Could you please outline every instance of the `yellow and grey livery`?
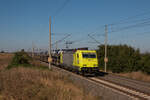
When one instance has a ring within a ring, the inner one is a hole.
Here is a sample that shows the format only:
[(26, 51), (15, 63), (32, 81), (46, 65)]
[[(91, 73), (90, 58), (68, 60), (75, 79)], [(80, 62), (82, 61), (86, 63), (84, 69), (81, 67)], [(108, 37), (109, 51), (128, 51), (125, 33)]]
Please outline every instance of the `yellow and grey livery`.
[(61, 52), (60, 55), (60, 64), (69, 69), (84, 73), (94, 73), (98, 71), (99, 71), (98, 65), (98, 61), (96, 51), (94, 50), (78, 50), (74, 52), (70, 51), (68, 52)]

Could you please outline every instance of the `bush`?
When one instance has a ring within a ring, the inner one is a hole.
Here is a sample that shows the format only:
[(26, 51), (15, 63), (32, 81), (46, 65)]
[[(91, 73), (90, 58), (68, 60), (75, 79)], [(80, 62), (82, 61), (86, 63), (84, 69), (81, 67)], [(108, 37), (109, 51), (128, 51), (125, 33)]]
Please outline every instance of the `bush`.
[(2, 50), (0, 53), (4, 53), (6, 52)]
[(28, 55), (28, 54), (23, 51), (19, 52), (16, 52), (12, 60), (10, 66), (9, 64), (7, 68), (9, 68), (7, 69), (14, 67), (23, 66), (27, 66), (25, 67), (30, 66), (29, 60), (31, 60), (31, 59)]

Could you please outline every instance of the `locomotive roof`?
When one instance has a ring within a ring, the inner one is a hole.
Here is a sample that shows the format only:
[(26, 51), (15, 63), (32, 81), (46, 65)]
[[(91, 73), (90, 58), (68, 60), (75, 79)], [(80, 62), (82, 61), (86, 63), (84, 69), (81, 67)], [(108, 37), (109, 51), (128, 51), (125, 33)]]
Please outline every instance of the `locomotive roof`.
[(82, 47), (84, 48), (80, 48), (70, 49), (62, 49), (62, 51), (64, 51), (68, 52), (68, 51), (72, 52), (76, 52), (78, 50), (88, 50), (88, 47)]
[(93, 50), (78, 50), (75, 52), (83, 52), (81, 53), (85, 52), (86, 53), (91, 53), (89, 52), (94, 53), (97, 51)]
[(82, 53), (95, 53), (97, 51), (93, 50), (77, 50), (75, 51), (63, 51), (63, 53), (73, 53), (77, 52)]

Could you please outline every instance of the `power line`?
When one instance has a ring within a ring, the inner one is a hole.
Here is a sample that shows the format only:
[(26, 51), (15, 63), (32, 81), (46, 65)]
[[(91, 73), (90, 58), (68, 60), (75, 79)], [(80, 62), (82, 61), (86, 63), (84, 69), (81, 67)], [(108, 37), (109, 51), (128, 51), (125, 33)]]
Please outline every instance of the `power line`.
[[(138, 33), (134, 32), (135, 33), (132, 32), (134, 35), (134, 39), (136, 37), (138, 36), (142, 36), (147, 35), (149, 34), (150, 36), (150, 31), (145, 31), (147, 32), (136, 32)], [(124, 38), (125, 40), (123, 40), (123, 38), (120, 39), (123, 41), (126, 41), (129, 42), (129, 40), (126, 40), (127, 38), (130, 39), (128, 38), (133, 38), (133, 37), (129, 36), (130, 37), (126, 36), (126, 37), (124, 35)], [(115, 37), (111, 37), (110, 40), (115, 40), (116, 42), (116, 39), (112, 39)]]
[(65, 7), (71, 0), (65, 0), (65, 1), (56, 11), (56, 12), (53, 17), (56, 17), (60, 12), (61, 14), (61, 12)]
[(63, 41), (70, 36), (72, 35), (70, 34), (68, 34), (68, 35), (59, 40), (58, 40), (51, 45), (56, 45), (54, 44), (59, 43)]
[(135, 20), (123, 22), (117, 23), (119, 24), (113, 24), (109, 26), (111, 26), (123, 24), (128, 24), (138, 22), (145, 21), (149, 21), (150, 19), (150, 18), (145, 18), (143, 19)]
[(50, 34), (55, 35), (65, 35), (69, 33), (56, 33), (54, 32)]
[(141, 27), (146, 26), (150, 24), (150, 21), (144, 21), (146, 22), (139, 23), (132, 25), (131, 25), (117, 29), (117, 30), (109, 32), (110, 33), (121, 31), (134, 28), (139, 27)]
[(150, 11), (149, 11), (142, 13), (132, 16), (126, 18), (116, 22), (109, 24), (107, 25), (113, 25), (122, 23), (123, 21), (130, 20), (134, 18), (139, 17), (145, 15), (150, 14)]
[(60, 12), (61, 14), (61, 12), (65, 7), (71, 0), (65, 0), (65, 2), (58, 8), (54, 14), (53, 18), (52, 31), (54, 34), (54, 22), (55, 24), (54, 20), (55, 22), (55, 18)]
[[(96, 30), (100, 29), (104, 29), (105, 26), (103, 25), (101, 26), (96, 28)], [(97, 31), (93, 32), (87, 33), (91, 35), (92, 35), (98, 32), (95, 32)]]
[(149, 33), (150, 36), (150, 31), (146, 31), (148, 32), (145, 32), (133, 33), (137, 35), (134, 35), (134, 37), (136, 36), (147, 35), (145, 33), (149, 34), (147, 33)]
[[(144, 21), (150, 20), (150, 18), (140, 19), (141, 20), (128, 21), (136, 17), (142, 16), (145, 15), (150, 14), (150, 11), (148, 11), (143, 13), (142, 13), (132, 16), (126, 18), (121, 20), (114, 23), (108, 24), (108, 26), (119, 25), (120, 24), (131, 23), (135, 22)], [(94, 34), (98, 33), (96, 32), (91, 32), (88, 34), (92, 34), (90, 35), (94, 36)], [(102, 28), (106, 27), (104, 26), (106, 25), (101, 25), (103, 26), (99, 26)], [(118, 29), (121, 30), (125, 30), (123, 29)], [(115, 32), (117, 31), (112, 31)], [(124, 22), (125, 21), (127, 22)], [(98, 28), (99, 28), (100, 27), (98, 27)]]
[(101, 44), (101, 43), (89, 34), (87, 35), (96, 42), (96, 43)]

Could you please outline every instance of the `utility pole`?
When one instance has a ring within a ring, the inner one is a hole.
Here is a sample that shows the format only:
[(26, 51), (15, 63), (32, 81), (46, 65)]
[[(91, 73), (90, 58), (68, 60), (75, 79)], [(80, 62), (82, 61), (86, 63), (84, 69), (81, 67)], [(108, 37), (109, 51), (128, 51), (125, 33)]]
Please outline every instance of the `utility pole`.
[(51, 16), (49, 16), (49, 56), (48, 60), (49, 64), (49, 69), (53, 69), (51, 67), (51, 60), (52, 62), (51, 53)]
[(107, 64), (108, 60), (107, 55), (107, 44), (108, 34), (107, 36), (108, 32), (108, 29), (106, 24), (105, 27), (105, 59), (104, 57), (105, 66), (104, 71), (107, 72)]
[(56, 51), (58, 48), (57, 49), (58, 46), (58, 41), (56, 41)]
[(34, 57), (34, 44), (32, 40), (32, 57)]

